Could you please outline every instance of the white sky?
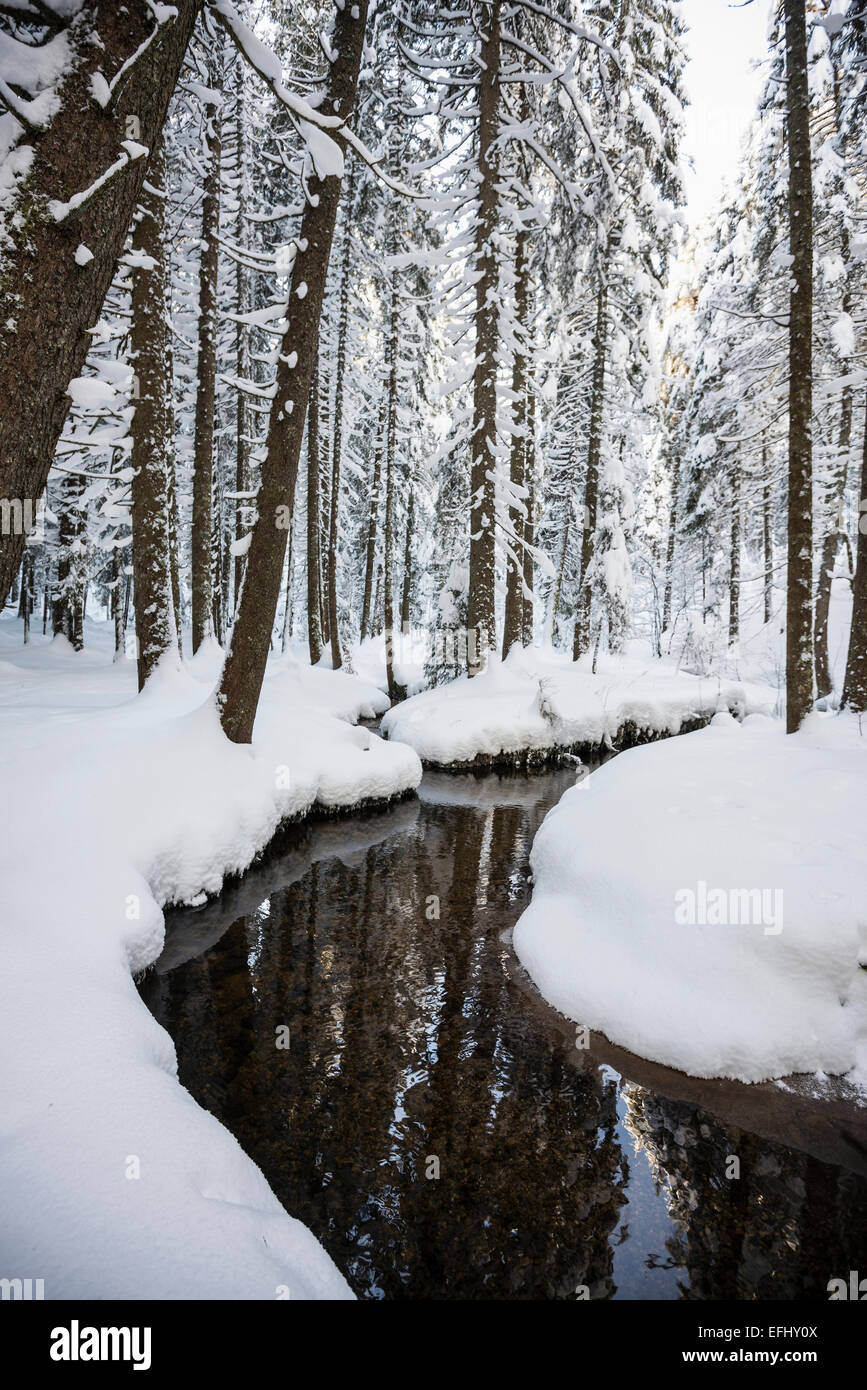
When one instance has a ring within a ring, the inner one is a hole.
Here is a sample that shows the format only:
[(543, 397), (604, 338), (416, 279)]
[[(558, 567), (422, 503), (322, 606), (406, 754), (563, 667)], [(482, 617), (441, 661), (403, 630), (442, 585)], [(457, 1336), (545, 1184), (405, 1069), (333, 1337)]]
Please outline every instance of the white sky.
[(743, 8), (734, 7), (729, 0), (681, 0), (680, 11), (689, 29), (687, 45), (691, 59), (685, 71), (685, 86), (691, 105), (686, 109), (686, 154), (692, 157), (696, 169), (687, 176), (688, 220), (692, 228), (714, 212), (724, 184), (736, 172), (742, 137), (751, 117), (763, 78), (753, 70), (752, 62), (767, 55), (766, 37), (772, 0), (754, 0)]

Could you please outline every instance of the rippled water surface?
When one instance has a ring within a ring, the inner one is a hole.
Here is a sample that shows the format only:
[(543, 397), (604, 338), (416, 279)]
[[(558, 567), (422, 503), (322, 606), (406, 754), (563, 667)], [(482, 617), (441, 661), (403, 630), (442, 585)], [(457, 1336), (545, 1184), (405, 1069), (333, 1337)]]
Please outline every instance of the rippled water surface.
[(576, 1049), (574, 1028), (545, 1005), (514, 961), (509, 932), (529, 899), (528, 858), (535, 829), (575, 776), (567, 769), (524, 776), (426, 774), (419, 796), (388, 811), (288, 830), (260, 865), (206, 908), (171, 914), (164, 955), (141, 983), (142, 996), (176, 1041), (180, 1078), (199, 1102), (221, 1119), (262, 1169), (280, 1201), (318, 1236), (360, 1296), (371, 1298), (827, 1298), (827, 1280), (867, 1266), (867, 1145), (862, 1112), (777, 1088), (692, 1082), (595, 1041), (591, 1051)]

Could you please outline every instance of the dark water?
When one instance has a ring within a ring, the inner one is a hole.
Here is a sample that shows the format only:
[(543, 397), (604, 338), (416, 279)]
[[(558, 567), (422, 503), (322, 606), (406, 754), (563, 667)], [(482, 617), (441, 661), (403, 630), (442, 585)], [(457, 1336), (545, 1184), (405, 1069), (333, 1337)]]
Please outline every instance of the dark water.
[[(576, 1049), (574, 1029), (540, 1000), (510, 952), (509, 931), (529, 898), (528, 855), (538, 824), (575, 776), (560, 769), (527, 777), (426, 775), (419, 798), (384, 812), (289, 831), (256, 869), (205, 909), (172, 914), (163, 957), (141, 983), (142, 996), (176, 1042), (181, 1082), (236, 1135), (288, 1210), (312, 1228), (360, 1296), (370, 1298), (573, 1299), (585, 1289), (591, 1298), (827, 1298), (827, 1280), (867, 1266), (867, 1143), (861, 1111), (776, 1088), (693, 1082), (594, 1041), (593, 1051)], [(736, 1157), (741, 1177), (727, 1176)]]

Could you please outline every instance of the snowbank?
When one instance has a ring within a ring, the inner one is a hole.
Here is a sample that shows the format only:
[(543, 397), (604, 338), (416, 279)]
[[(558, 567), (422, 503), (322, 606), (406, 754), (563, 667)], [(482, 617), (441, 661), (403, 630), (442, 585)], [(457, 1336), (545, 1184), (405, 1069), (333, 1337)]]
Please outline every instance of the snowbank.
[(0, 623), (0, 694), (5, 822), (0, 833), (4, 898), (0, 1008), (6, 1061), (1, 1080), (0, 1275), (43, 1278), (48, 1298), (346, 1298), (349, 1287), (308, 1229), (284, 1213), (260, 1172), (229, 1133), (177, 1084), (173, 1043), (140, 1001), (131, 977), (161, 952), (164, 903), (194, 901), (219, 889), (225, 875), (244, 871), (283, 819), (320, 805), (331, 809), (391, 797), (416, 787), (422, 771), (414, 754), (346, 721), (383, 710), (382, 692), (352, 677), (279, 659), (269, 669), (252, 747), (233, 746), (222, 737), (210, 692), (220, 652), (205, 651), (184, 669), (161, 670), (137, 699), (132, 661), (113, 662), (99, 625), (89, 625), (87, 650), (76, 656), (64, 641), (21, 647), (18, 623)]
[(725, 1077), (753, 1082), (798, 1072), (848, 1073), (862, 1085), (867, 1074), (867, 970), (867, 842), (867, 741), (854, 718), (813, 716), (800, 734), (787, 738), (778, 723), (755, 715), (741, 724), (720, 713), (708, 728), (680, 739), (625, 752), (568, 792), (546, 818), (535, 840), (531, 860), (535, 883), (532, 902), (514, 930), (515, 952), (545, 997), (568, 1017), (642, 1056), (701, 1077)]
[(464, 678), (422, 693), (391, 709), (381, 723), (386, 737), (408, 743), (427, 765), (443, 767), (483, 760), (506, 762), (527, 754), (543, 757), (561, 749), (590, 749), (613, 746), (624, 735), (645, 739), (679, 732), (694, 719), (708, 717), (720, 708), (745, 713), (771, 713), (777, 694), (769, 688), (689, 675), (660, 660), (639, 661), (632, 657), (600, 657), (595, 675), (588, 658), (576, 663), (550, 649), (515, 650), (504, 663), (494, 662), (484, 673), (471, 680)]

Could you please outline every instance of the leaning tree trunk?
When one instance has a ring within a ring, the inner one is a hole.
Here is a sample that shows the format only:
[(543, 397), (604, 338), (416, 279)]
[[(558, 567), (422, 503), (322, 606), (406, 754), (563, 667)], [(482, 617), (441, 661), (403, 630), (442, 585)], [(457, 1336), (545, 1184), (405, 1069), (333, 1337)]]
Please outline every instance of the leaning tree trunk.
[(860, 503), (856, 561), (853, 585), (853, 609), (842, 705), (860, 713), (867, 713), (867, 405), (865, 405), (865, 423), (859, 498)]
[(523, 591), (527, 517), (525, 490), (526, 482), (529, 369), (527, 342), (530, 314), (529, 253), (529, 234), (523, 229), (517, 232), (515, 262), (515, 342), (512, 379), (512, 390), (514, 399), (510, 459), (510, 476), (514, 495), (521, 499), (523, 510), (516, 513), (513, 520), (515, 558), (507, 557), (507, 579), (504, 621), (503, 657), (507, 657), (512, 647), (521, 645), (524, 634), (524, 596)]
[(498, 89), (500, 65), (500, 5), (497, 0), (489, 7), (487, 32), (482, 37), (478, 86), (478, 204), (474, 266), (476, 281), (475, 325), (476, 329), (471, 459), (470, 542), (467, 645), (469, 677), (481, 672), (488, 647), (496, 647), (495, 618), (495, 484), (497, 419), (498, 267), (494, 243), (498, 208)]
[(309, 399), (307, 427), (307, 586), (308, 642), (311, 665), (317, 664), (322, 656), (320, 544), (320, 487), (318, 380), (318, 368), (314, 363)]
[(194, 654), (212, 631), (214, 590), (212, 567), (213, 536), (214, 422), (216, 383), (218, 255), (221, 142), (219, 113), (206, 118), (206, 176), (203, 190), (199, 284), (198, 356), (194, 438), (194, 456), (192, 518), (192, 649)]
[(597, 308), (594, 361), (591, 392), (591, 412), (584, 499), (583, 529), (578, 582), (578, 599), (572, 659), (578, 660), (590, 647), (591, 591), (587, 578), (595, 541), (604, 403), (605, 380), (609, 325), (608, 310), (608, 258), (607, 253), (600, 270), (600, 281), (597, 293)]
[[(140, 0), (121, 6), (114, 0), (84, 0), (74, 20), (57, 19), (57, 26), (67, 28), (70, 60), (55, 114), (46, 128), (26, 131), (23, 140), (34, 150), (29, 170), (19, 183), (6, 219), (0, 265), (0, 497), (30, 500), (33, 510), (44, 491), (49, 469), (69, 406), (68, 383), (80, 374), (91, 341), (86, 331), (98, 320), (142, 187), (147, 161), (137, 151), (156, 146), (201, 0), (175, 0), (175, 18), (169, 14), (152, 43), (143, 47), (155, 28), (153, 7)], [(22, 534), (3, 537), (0, 543), (0, 604), (4, 602), (18, 568), (25, 538)], [(90, 80), (97, 71), (111, 84), (128, 62), (132, 63), (103, 107)], [(93, 257), (82, 266), (74, 253), (83, 244)], [(126, 150), (120, 142), (131, 138), (135, 142)]]
[(786, 86), (789, 169), (789, 225), (792, 281), (789, 324), (788, 552), (786, 662), (787, 708), (787, 733), (796, 732), (812, 707), (813, 689), (812, 594), (812, 334), (813, 312), (813, 207), (805, 0), (785, 0)]
[[(222, 727), (232, 742), (250, 742), (279, 598), (295, 484), (317, 345), (320, 317), (342, 181), (336, 174), (321, 179), (313, 172), (306, 183), (310, 195), (301, 220), (297, 254), (290, 281), (288, 323), (279, 354), (274, 401), (270, 414), (267, 444), (257, 502), (258, 519), (254, 527), (248, 558), (248, 570), (219, 692)], [(357, 4), (337, 6), (331, 43), (333, 56), (325, 97), (318, 109), (324, 113), (337, 113), (346, 121), (351, 120), (364, 42), (369, 0), (358, 0)]]
[(178, 650), (171, 582), (169, 492), (169, 442), (167, 430), (165, 236), (164, 154), (160, 147), (151, 164), (151, 179), (145, 186), (132, 239), (134, 260), (140, 261), (133, 271), (132, 304), (132, 363), (139, 386), (132, 426), (132, 546), (138, 685), (140, 691), (165, 652)]

